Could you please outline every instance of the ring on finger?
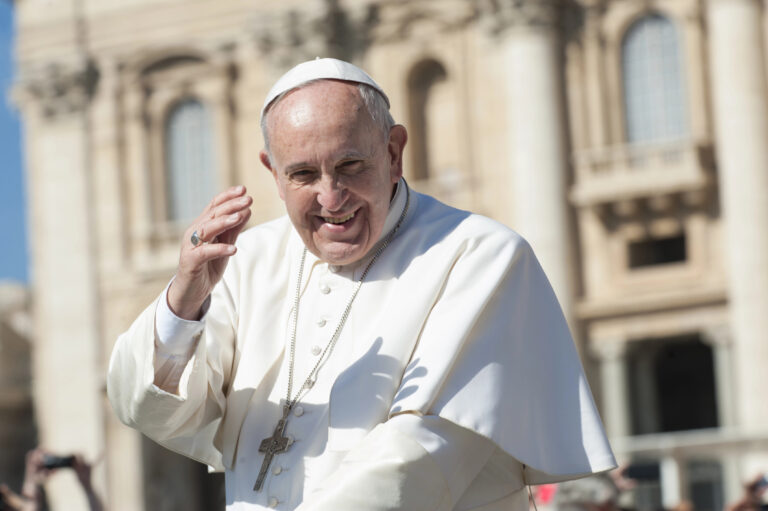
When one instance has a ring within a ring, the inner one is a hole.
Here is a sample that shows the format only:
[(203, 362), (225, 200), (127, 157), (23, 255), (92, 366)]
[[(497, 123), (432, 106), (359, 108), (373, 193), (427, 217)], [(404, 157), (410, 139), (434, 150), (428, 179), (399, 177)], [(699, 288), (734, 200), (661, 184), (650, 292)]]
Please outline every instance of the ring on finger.
[(191, 243), (196, 247), (201, 244), (203, 243), (203, 242), (199, 235), (197, 230), (195, 230), (192, 234), (190, 238)]

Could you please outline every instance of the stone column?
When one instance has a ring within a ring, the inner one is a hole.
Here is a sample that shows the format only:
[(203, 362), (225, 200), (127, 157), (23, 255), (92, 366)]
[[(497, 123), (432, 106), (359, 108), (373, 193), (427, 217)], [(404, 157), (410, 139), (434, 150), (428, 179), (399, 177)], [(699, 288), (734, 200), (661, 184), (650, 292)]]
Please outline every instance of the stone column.
[(149, 169), (150, 165), (149, 142), (146, 128), (144, 124), (146, 103), (146, 99), (142, 90), (142, 84), (129, 82), (124, 93), (124, 108), (125, 138), (124, 142), (125, 162), (125, 197), (126, 203), (131, 205), (127, 213), (127, 224), (131, 227), (128, 233), (131, 256), (135, 264), (137, 256), (147, 259), (151, 251), (150, 240), (152, 229), (152, 213), (154, 209), (151, 190), (153, 186), (150, 180)]
[(679, 505), (686, 496), (684, 490), (685, 486), (681, 464), (679, 460), (673, 456), (667, 455), (660, 460), (660, 477), (662, 504), (665, 509), (674, 509)]
[(622, 340), (610, 339), (591, 343), (591, 352), (598, 358), (600, 367), (601, 397), (601, 410), (606, 431), (610, 438), (626, 437), (631, 434), (628, 382), (626, 359), (626, 342)]
[(702, 340), (710, 346), (713, 352), (714, 370), (719, 428), (733, 428), (736, 424), (736, 415), (737, 397), (734, 392), (732, 360), (732, 340), (728, 328), (724, 326), (720, 328), (706, 330), (702, 335)]
[(606, 80), (603, 63), (605, 43), (601, 25), (604, 8), (602, 4), (588, 5), (585, 10), (584, 31), (584, 59), (586, 86), (586, 95), (589, 112), (589, 120), (587, 128), (589, 132), (589, 147), (600, 148), (610, 144), (608, 116), (606, 110), (609, 104), (604, 97), (607, 93), (605, 84)]
[(559, 2), (554, 0), (528, 0), (511, 2), (501, 14), (508, 21), (505, 34), (507, 79), (507, 116), (511, 135), (509, 139), (509, 171), (512, 175), (512, 226), (530, 242), (550, 280), (572, 328), (573, 276), (573, 246), (569, 224), (566, 192), (568, 171), (565, 131), (566, 120), (562, 84), (562, 59), (556, 25)]
[[(93, 221), (94, 187), (90, 152), (91, 148), (89, 106), (97, 75), (87, 61), (64, 64), (52, 64), (40, 69), (23, 69), (17, 96), (25, 122), (28, 191), (32, 253), (31, 268), (34, 310), (35, 348), (33, 356), (35, 408), (40, 444), (57, 454), (80, 453), (89, 460), (97, 460), (104, 452), (103, 412), (101, 390), (103, 381), (100, 346), (97, 244)], [(86, 510), (88, 506), (72, 471), (59, 471), (47, 481), (46, 489), (52, 509)], [(94, 474), (97, 492), (104, 496), (103, 469), (98, 466)]]
[[(725, 429), (732, 430), (736, 425), (737, 396), (734, 389), (733, 358), (732, 354), (733, 346), (730, 329), (726, 326), (712, 328), (702, 333), (702, 340), (711, 346), (713, 353), (719, 426)], [(743, 492), (742, 484), (736, 457), (733, 453), (726, 453), (719, 457), (723, 472), (723, 486), (725, 502), (732, 502), (738, 499)]]
[(734, 395), (738, 396), (737, 411), (738, 425), (747, 428), (764, 428), (768, 426), (768, 408), (765, 404), (765, 369), (768, 365), (768, 243), (768, 108), (768, 92), (765, 67), (762, 1), (756, 0), (708, 0), (707, 8), (710, 44), (711, 74), (716, 135), (720, 194), (727, 239), (726, 248), (729, 295), (734, 342), (735, 390)]
[[(93, 168), (98, 170), (94, 175), (94, 203), (99, 212), (94, 219), (98, 227), (98, 254), (100, 271), (102, 276), (101, 283), (101, 379), (105, 381), (109, 358), (113, 345), (124, 324), (114, 320), (114, 310), (121, 307), (114, 296), (122, 294), (115, 281), (124, 279), (128, 274), (127, 259), (129, 249), (125, 218), (127, 193), (125, 185), (126, 164), (121, 154), (121, 145), (125, 142), (119, 125), (120, 113), (120, 76), (117, 61), (105, 59), (100, 60), (99, 86), (90, 107), (93, 147)], [(142, 482), (143, 462), (140, 433), (123, 425), (117, 418), (104, 396), (106, 385), (102, 380), (102, 392), (104, 411), (105, 454), (101, 465), (106, 469), (106, 486), (110, 492), (101, 495), (106, 508), (113, 511), (132, 510), (141, 510), (144, 505)]]

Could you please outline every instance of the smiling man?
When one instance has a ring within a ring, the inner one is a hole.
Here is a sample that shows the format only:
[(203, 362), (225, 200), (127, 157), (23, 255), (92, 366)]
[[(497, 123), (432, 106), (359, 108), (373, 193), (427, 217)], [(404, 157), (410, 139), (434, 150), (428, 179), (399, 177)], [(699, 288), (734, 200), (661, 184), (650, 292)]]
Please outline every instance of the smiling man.
[(368, 253), (382, 233), (394, 187), (402, 175), (401, 159), (407, 136), (404, 126), (377, 122), (371, 117), (356, 85), (346, 82), (325, 80), (308, 85), (287, 95), (272, 108), (266, 122), (270, 151), (261, 152), (262, 163), (274, 174), (280, 196), (285, 202), (289, 217), (308, 250), (330, 264), (343, 265), (355, 262)]
[(525, 485), (570, 479), (610, 469), (615, 464), (564, 318), (543, 272), (527, 243), (511, 230), (487, 218), (457, 210), (410, 190), (402, 177), (402, 156), (408, 132), (391, 119), (387, 96), (367, 74), (351, 64), (333, 59), (319, 59), (298, 65), (281, 78), (269, 93), (261, 116), (265, 147), (260, 159), (272, 173), (288, 216), (244, 231), (252, 201), (242, 186), (220, 193), (187, 230), (174, 280), (117, 341), (108, 372), (108, 394), (119, 418), (164, 445), (225, 472), (228, 510), (290, 509), (335, 511), (529, 509)]

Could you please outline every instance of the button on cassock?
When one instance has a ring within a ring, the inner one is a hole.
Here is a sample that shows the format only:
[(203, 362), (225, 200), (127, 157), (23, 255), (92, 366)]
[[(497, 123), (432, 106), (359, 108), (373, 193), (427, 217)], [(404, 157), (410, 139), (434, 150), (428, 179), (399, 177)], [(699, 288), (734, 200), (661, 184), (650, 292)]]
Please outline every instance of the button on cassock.
[(268, 506), (271, 508), (276, 508), (278, 504), (278, 500), (276, 497), (272, 497), (269, 499)]
[(274, 475), (279, 475), (282, 471), (282, 467), (278, 465), (274, 467), (272, 472), (273, 472)]
[(320, 327), (324, 327), (325, 326), (327, 322), (325, 319), (322, 318), (317, 321), (317, 325)]
[(316, 356), (320, 354), (322, 350), (321, 350), (320, 346), (316, 345), (314, 345), (313, 347), (312, 345), (311, 351), (312, 355)]
[[(302, 416), (304, 414), (304, 410), (303, 407), (299, 406), (297, 406), (293, 411), (294, 415), (298, 417)], [(289, 441), (290, 443), (290, 438)]]
[(324, 294), (328, 294), (331, 292), (331, 288), (326, 284), (322, 284), (320, 287), (320, 292)]

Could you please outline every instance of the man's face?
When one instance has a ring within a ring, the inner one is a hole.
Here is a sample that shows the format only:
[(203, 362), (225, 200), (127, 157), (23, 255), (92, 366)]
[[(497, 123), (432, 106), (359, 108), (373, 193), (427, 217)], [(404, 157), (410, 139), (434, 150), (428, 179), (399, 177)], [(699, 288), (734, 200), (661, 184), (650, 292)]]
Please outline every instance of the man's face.
[(373, 246), (381, 236), (394, 186), (402, 174), (402, 152), (407, 136), (404, 126), (394, 126), (387, 135), (372, 121), (355, 85), (343, 82), (325, 80), (291, 92), (269, 111), (268, 124), (271, 158), (262, 150), (261, 160), (272, 172), (291, 221), (309, 250), (322, 260), (331, 264), (344, 265), (360, 260)]

